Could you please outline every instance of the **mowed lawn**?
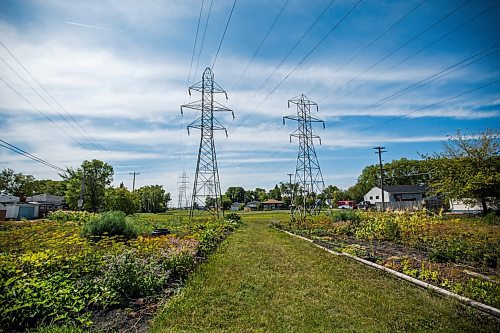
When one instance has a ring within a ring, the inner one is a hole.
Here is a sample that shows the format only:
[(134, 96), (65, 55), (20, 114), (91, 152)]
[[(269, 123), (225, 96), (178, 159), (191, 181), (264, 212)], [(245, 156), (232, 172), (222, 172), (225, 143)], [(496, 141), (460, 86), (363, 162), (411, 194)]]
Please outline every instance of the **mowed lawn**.
[(287, 215), (259, 214), (242, 214), (246, 225), (230, 236), (219, 250), (195, 271), (181, 293), (172, 299), (158, 315), (153, 324), (152, 332), (361, 332), (500, 332), (500, 321), (481, 315), (476, 311), (465, 307), (452, 300), (422, 289), (382, 272), (367, 267), (344, 257), (335, 256), (309, 243), (268, 227), (270, 220), (285, 219)]

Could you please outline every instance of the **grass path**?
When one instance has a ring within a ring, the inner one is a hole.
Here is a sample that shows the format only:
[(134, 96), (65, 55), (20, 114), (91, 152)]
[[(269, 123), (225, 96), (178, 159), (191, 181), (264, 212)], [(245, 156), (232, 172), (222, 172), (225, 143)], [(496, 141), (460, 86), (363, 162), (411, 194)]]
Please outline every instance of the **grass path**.
[(256, 218), (244, 219), (248, 224), (227, 239), (220, 250), (194, 273), (181, 294), (173, 299), (154, 321), (153, 332), (355, 332), (426, 332), (430, 331), (451, 332), (489, 332), (500, 331), (499, 321), (490, 321), (479, 315), (474, 310), (462, 307), (457, 302), (418, 288), (382, 272), (374, 270), (343, 257), (334, 256), (306, 242), (269, 228), (265, 214)]

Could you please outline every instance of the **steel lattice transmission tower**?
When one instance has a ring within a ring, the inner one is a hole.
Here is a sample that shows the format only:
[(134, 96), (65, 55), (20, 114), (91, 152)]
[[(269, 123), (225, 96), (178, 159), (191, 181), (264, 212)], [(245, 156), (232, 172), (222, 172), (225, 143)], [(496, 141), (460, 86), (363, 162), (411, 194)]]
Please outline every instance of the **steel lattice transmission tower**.
[(178, 203), (178, 208), (184, 209), (189, 207), (189, 202), (187, 190), (187, 187), (190, 183), (187, 176), (185, 171), (183, 171), (183, 173), (181, 177), (177, 184), (179, 184)]
[[(299, 187), (298, 191), (302, 197), (301, 204), (293, 207), (291, 214), (292, 219), (303, 221), (306, 215), (314, 213), (318, 207), (318, 202), (314, 200), (314, 194), (320, 194), (324, 189), (324, 182), (321, 170), (314, 146), (314, 139), (318, 139), (321, 145), (321, 140), (314, 130), (312, 124), (316, 122), (322, 123), (325, 129), (324, 121), (311, 115), (311, 107), (315, 108), (319, 111), (318, 106), (316, 103), (308, 99), (305, 95), (301, 95), (292, 99), (288, 100), (288, 107), (292, 104), (297, 105), (297, 114), (283, 117), (283, 125), (286, 119), (297, 121), (298, 127), (290, 136), (290, 143), (293, 137), (298, 138), (299, 146), (295, 175), (295, 182)], [(292, 204), (294, 198), (292, 196)]]
[(189, 96), (193, 90), (201, 93), (201, 100), (187, 104), (181, 106), (181, 114), (183, 114), (183, 108), (191, 109), (201, 111), (201, 115), (186, 127), (189, 133), (190, 128), (200, 129), (201, 135), (195, 176), (190, 209), (190, 218), (192, 218), (196, 210), (204, 208), (219, 218), (222, 205), (222, 200), (214, 140), (214, 131), (220, 130), (224, 130), (227, 137), (227, 130), (214, 116), (214, 112), (219, 112), (228, 111), (232, 113), (234, 120), (234, 113), (233, 111), (214, 101), (214, 94), (221, 93), (225, 94), (227, 101), (227, 94), (214, 80), (214, 74), (208, 66), (203, 73), (201, 81), (188, 88)]

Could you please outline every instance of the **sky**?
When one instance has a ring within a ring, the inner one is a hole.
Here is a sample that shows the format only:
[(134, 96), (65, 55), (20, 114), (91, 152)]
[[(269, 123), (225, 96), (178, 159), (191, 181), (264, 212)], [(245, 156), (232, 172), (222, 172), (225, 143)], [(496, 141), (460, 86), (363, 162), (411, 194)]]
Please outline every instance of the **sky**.
[[(199, 131), (185, 129), (199, 114), (189, 109), (181, 116), (180, 106), (200, 99), (196, 91), (189, 97), (187, 87), (200, 81), (205, 67), (212, 67), (215, 80), (227, 92), (228, 100), (222, 95), (216, 95), (217, 102), (234, 111), (235, 119), (228, 113), (217, 113), (217, 118), (227, 129), (228, 137), (221, 131), (214, 134), (222, 192), (231, 186), (272, 188), (276, 183), (288, 181), (287, 173), (295, 173), (298, 143), (288, 137), (298, 125), (290, 120), (283, 126), (282, 117), (298, 112), (286, 101), (301, 94), (318, 104), (319, 111), (313, 115), (325, 121), (325, 130), (317, 123), (314, 128), (322, 140), (314, 142), (325, 183), (345, 188), (354, 185), (363, 167), (379, 162), (372, 147), (383, 146), (388, 150), (382, 155), (385, 162), (403, 158), (415, 159), (441, 150), (444, 141), (458, 132), (476, 133), (488, 128), (499, 129), (500, 121), (500, 1), (461, 1), (317, 0), (222, 0), (144, 1), (122, 0), (59, 1), (53, 0), (0, 0), (0, 138), (58, 167), (78, 167), (84, 160), (99, 159), (111, 164), (115, 171), (113, 183), (132, 187), (132, 172), (138, 172), (135, 186), (162, 184), (177, 204), (178, 181), (184, 170), (193, 182), (200, 137)], [(0, 147), (0, 169), (8, 168), (43, 179), (59, 179), (58, 171)]]

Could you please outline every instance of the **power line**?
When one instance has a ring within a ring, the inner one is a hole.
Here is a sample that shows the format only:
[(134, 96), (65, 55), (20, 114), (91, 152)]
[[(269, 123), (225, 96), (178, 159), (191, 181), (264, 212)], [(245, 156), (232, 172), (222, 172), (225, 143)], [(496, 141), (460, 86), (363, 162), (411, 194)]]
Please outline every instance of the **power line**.
[(237, 80), (235, 84), (236, 87), (246, 73), (248, 69), (259, 52), (264, 43), (274, 28), (279, 19), (287, 6), (290, 0), (286, 0), (278, 14), (273, 21), (273, 22), (270, 27), (267, 31), (264, 37), (261, 41), (255, 52), (253, 53), (252, 57), (240, 76)]
[(190, 64), (189, 73), (187, 82), (187, 86), (189, 86), (191, 75), (192, 68), (194, 57), (195, 52), (197, 43), (199, 30), (201, 18), (205, 0), (202, 0), (202, 2), (200, 10), (198, 19), (196, 32), (191, 59)]
[[(474, 54), (459, 62), (427, 77), (402, 89), (359, 110), (358, 112), (339, 118), (340, 120), (344, 120), (360, 113), (366, 110), (381, 106), (382, 105), (395, 98), (402, 96), (411, 91), (437, 80), (449, 75), (459, 70), (469, 66), (481, 60), (498, 52), (500, 43), (494, 45)], [(485, 54), (478, 58), (481, 54)], [(476, 59), (469, 61), (474, 58)], [(485, 53), (489, 51), (489, 53)], [(470, 61), (467, 63), (465, 62)], [(454, 69), (452, 68), (457, 67)]]
[(354, 91), (366, 85), (369, 81), (374, 80), (380, 77), (390, 71), (409, 60), (430, 47), (464, 27), (479, 17), (490, 11), (492, 9), (500, 4), (500, 1), (497, 2), (478, 13), (468, 20), (462, 23), (433, 41), (428, 44), (422, 48), (406, 57), (387, 69), (380, 73), (375, 75), (370, 78), (365, 82), (359, 85), (358, 85), (356, 89), (352, 89), (336, 100), (340, 100), (350, 94)]
[(358, 0), (355, 4), (327, 33), (305, 56), (301, 59), (283, 79), (275, 86), (257, 106), (258, 107), (264, 103), (267, 99), (271, 95), (283, 84), (304, 61), (320, 46), (353, 11), (363, 0)]
[(63, 169), (36, 156), (31, 154), (20, 148), (5, 141), (1, 139), (0, 140), (0, 146), (1, 146), (10, 150), (18, 154), (22, 155), (42, 164), (43, 164), (59, 171), (63, 172), (67, 171)]
[(212, 6), (213, 4), (213, 0), (211, 0), (207, 17), (205, 24), (202, 40), (200, 48), (198, 55), (195, 71), (195, 75), (196, 75), (203, 47), (207, 29), (211, 13)]
[[(254, 110), (261, 106), (281, 85), (312, 53), (333, 33), (336, 29), (352, 12), (361, 2), (363, 0), (358, 0), (349, 10), (325, 35), (294, 67), (265, 97), (261, 102), (256, 105), (253, 109)], [(292, 49), (291, 51), (293, 51), (305, 36), (319, 20), (325, 13), (335, 0), (332, 0), (329, 4), (323, 11), (320, 15), (313, 23), (309, 28), (302, 36)], [(265, 84), (273, 74), (281, 65), (291, 52), (289, 52), (282, 61), (275, 69), (271, 75), (267, 77), (264, 83), (258, 90)], [(243, 118), (242, 122), (246, 120), (251, 115), (247, 115), (247, 116)], [(235, 127), (238, 128), (242, 123)]]
[(481, 86), (461, 93), (447, 98), (426, 106), (398, 116), (392, 118), (361, 129), (360, 131), (364, 131), (383, 124), (402, 118), (407, 116), (410, 114), (427, 109), (446, 102), (476, 91), (487, 87), (495, 84), (500, 83), (500, 79), (495, 81), (494, 81)]
[(84, 146), (79, 142), (70, 134), (51, 119), (44, 113), (33, 105), (33, 104), (14, 88), (7, 82), (2, 78), (0, 76), (0, 80), (2, 81), (15, 93), (27, 103), (35, 110), (43, 116), (43, 117), (49, 121), (60, 130), (68, 136), (77, 144), (86, 150), (87, 148)]
[(381, 63), (394, 54), (418, 38), (449, 17), (468, 4), (472, 0), (466, 0), (449, 12), (430, 25), (420, 32), (386, 55), (354, 77), (323, 98), (319, 101), (321, 102), (332, 96), (336, 93), (342, 88), (346, 86), (350, 83), (357, 79), (362, 75), (369, 71), (379, 64)]
[[(37, 84), (52, 100), (80, 129), (89, 138), (90, 138), (89, 142), (93, 144), (96, 148), (102, 151), (107, 150), (99, 143), (74, 119), (72, 115), (67, 112), (67, 111), (56, 99), (36, 78), (22, 63), (4, 43), (0, 40), (0, 44), (11, 56), (20, 66)], [(6, 61), (2, 59), (2, 60), (9, 68), (15, 72), (17, 76), (21, 78), (25, 84), (29, 86), (36, 94), (46, 102), (49, 107), (53, 110), (63, 119), (74, 128), (75, 128), (67, 119), (56, 110), (28, 83), (20, 76), (18, 72), (9, 65)]]
[[(377, 37), (362, 48), (335, 70), (333, 74), (335, 74), (344, 67), (351, 62), (361, 54), (374, 44), (389, 32), (413, 13), (423, 4), (428, 0), (424, 0), (419, 3), (403, 16), (380, 34)], [(315, 90), (321, 83), (320, 80), (314, 87), (309, 90), (306, 94), (308, 94)]]
[(0, 56), (0, 60), (20, 78), (23, 82), (26, 85), (48, 105), (52, 110), (58, 114), (60, 118), (68, 124), (75, 130), (77, 129), (63, 116), (63, 115), (53, 108), (51, 104), (31, 85), (12, 67), (8, 64), (4, 58)]
[(257, 91), (261, 90), (270, 79), (282, 65), (288, 58), (294, 50), (295, 50), (305, 37), (313, 28), (333, 4), (336, 0), (331, 0), (321, 13), (316, 19), (302, 35), (299, 39), (280, 62), (268, 76), (257, 90)]
[(220, 49), (225, 37), (225, 35), (233, 13), (237, 0), (234, 0), (233, 5), (231, 9), (231, 11), (227, 21), (226, 24), (222, 37), (217, 50), (212, 66), (212, 71), (215, 67), (215, 65)]

